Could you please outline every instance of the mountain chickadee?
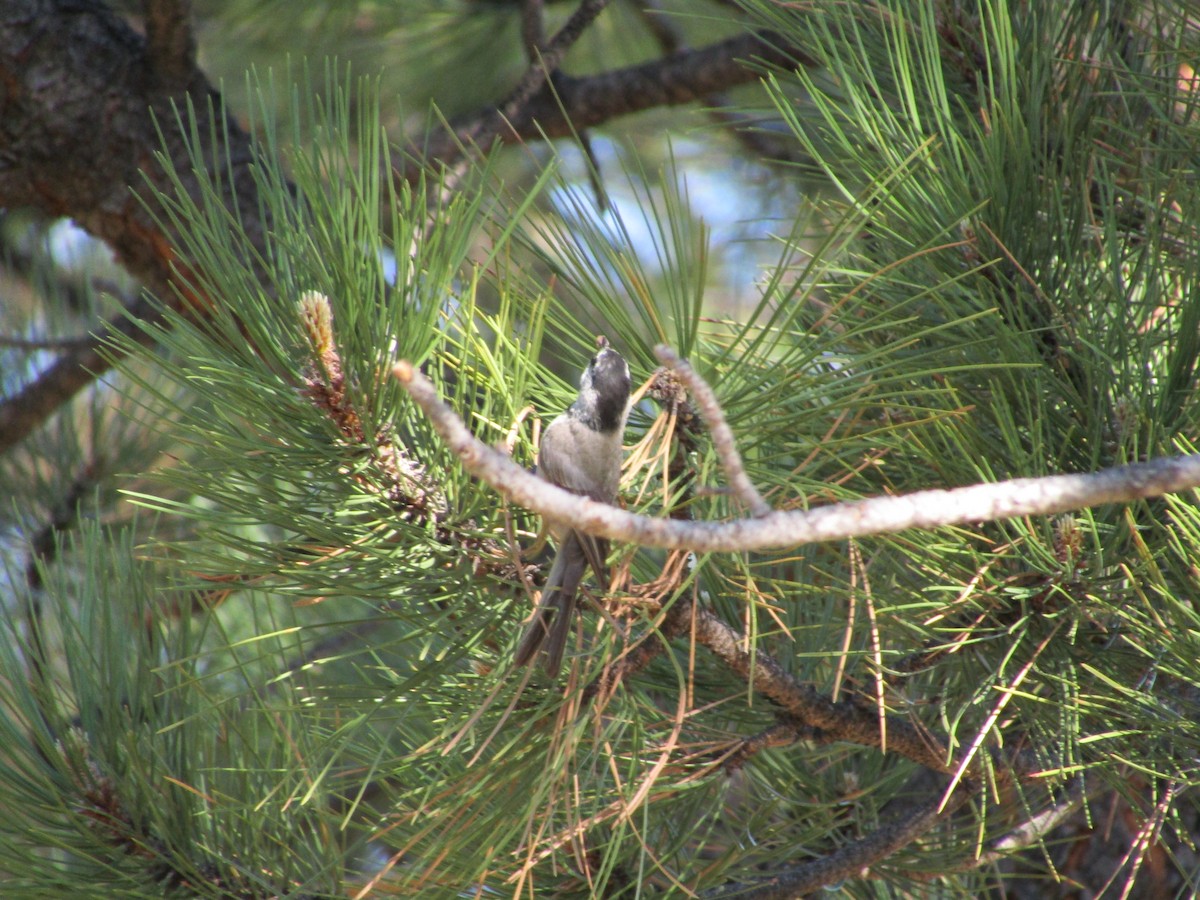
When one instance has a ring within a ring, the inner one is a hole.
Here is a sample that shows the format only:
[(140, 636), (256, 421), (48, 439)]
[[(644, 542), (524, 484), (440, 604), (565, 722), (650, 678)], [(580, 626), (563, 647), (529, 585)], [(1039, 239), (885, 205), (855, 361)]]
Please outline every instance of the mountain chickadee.
[[(577, 400), (550, 424), (541, 438), (537, 472), (550, 483), (602, 503), (615, 503), (619, 484), (623, 435), (629, 408), (631, 381), (627, 362), (603, 337), (597, 337), (598, 350), (583, 373)], [(539, 604), (518, 645), (514, 658), (517, 666), (528, 665), (542, 648), (545, 653), (544, 669), (552, 678), (558, 674), (573, 620), (577, 591), (589, 564), (602, 585), (607, 585), (606, 559), (609, 541), (569, 529), (562, 534), (551, 528), (560, 543)]]

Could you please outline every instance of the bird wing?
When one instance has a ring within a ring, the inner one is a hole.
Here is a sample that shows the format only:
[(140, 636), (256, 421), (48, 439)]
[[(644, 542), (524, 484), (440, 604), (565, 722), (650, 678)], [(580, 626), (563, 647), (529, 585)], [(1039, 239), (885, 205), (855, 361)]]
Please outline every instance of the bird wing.
[[(605, 496), (605, 486), (598, 483), (595, 477), (575, 461), (569, 453), (548, 453), (543, 450), (538, 459), (538, 474), (549, 482), (571, 492), (602, 502), (612, 502), (612, 498)], [(555, 431), (549, 429), (543, 439), (543, 448), (549, 443), (557, 443)]]
[(574, 530), (570, 533), (575, 536), (589, 564), (595, 573), (601, 587), (607, 589), (609, 585), (609, 577), (606, 563), (609, 547), (608, 539), (599, 538)]
[[(611, 503), (614, 498), (608, 495), (607, 485), (596, 483), (596, 479), (577, 463), (570, 453), (546, 453), (544, 448), (560, 441), (574, 441), (567, 430), (585, 427), (561, 418), (553, 424), (542, 437), (543, 452), (538, 455), (539, 475), (551, 483), (573, 493), (579, 494), (600, 502)], [(609, 545), (607, 540), (578, 532), (573, 532), (598, 579), (607, 587), (608, 574), (605, 566)]]

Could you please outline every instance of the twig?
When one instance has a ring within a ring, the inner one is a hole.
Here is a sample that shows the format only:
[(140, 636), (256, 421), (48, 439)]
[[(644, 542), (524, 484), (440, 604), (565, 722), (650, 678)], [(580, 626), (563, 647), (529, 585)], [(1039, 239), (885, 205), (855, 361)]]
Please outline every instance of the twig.
[[(433, 522), (441, 528), (447, 510), (445, 498), (440, 490), (429, 482), (422, 468), (414, 463), (396, 446), (386, 432), (367, 434), (350, 392), (335, 335), (331, 302), (324, 294), (311, 290), (303, 293), (297, 305), (298, 316), (311, 356), (301, 376), (302, 394), (331, 419), (347, 444), (368, 447), (377, 471), (385, 475), (388, 500), (415, 521)], [(374, 490), (379, 489), (359, 473), (354, 479)]]
[(393, 371), (450, 449), (459, 456), (465, 468), (513, 502), (558, 523), (593, 534), (646, 547), (689, 549), (699, 552), (735, 552), (794, 547), (805, 544), (902, 531), (909, 528), (932, 528), (1033, 515), (1047, 515), (1111, 503), (1124, 503), (1200, 487), (1200, 455), (1170, 457), (1083, 474), (1025, 478), (946, 490), (931, 490), (833, 505), (807, 511), (776, 511), (762, 517), (721, 522), (697, 522), (641, 516), (567, 492), (527, 472), (473, 436), (460, 418), (439, 399), (435, 387), (408, 362), (399, 362)]
[(732, 431), (713, 389), (688, 363), (667, 346), (661, 344), (655, 348), (655, 353), (660, 362), (672, 369), (685, 384), (699, 407), (701, 415), (710, 432), (710, 438), (724, 470), (726, 479), (730, 486), (754, 516), (761, 517), (769, 514), (773, 510), (755, 487), (747, 474)]
[[(1033, 815), (1022, 823), (991, 843), (990, 849), (962, 866), (962, 870), (987, 867), (1001, 860), (1012, 856), (1015, 852), (1042, 841), (1055, 829), (1077, 811), (1090, 791), (1084, 789), (1081, 785), (1077, 785), (1062, 801)], [(953, 871), (960, 871), (956, 866)]]
[(531, 64), (537, 62), (540, 50), (545, 45), (544, 20), (544, 0), (522, 0), (521, 21), (521, 31), (522, 39), (527, 56)]
[(802, 739), (819, 740), (819, 734), (817, 730), (791, 720), (782, 720), (759, 732), (743, 740), (720, 761), (727, 776), (740, 770), (756, 755), (766, 749), (788, 746)]
[(558, 70), (567, 52), (582, 35), (585, 30), (611, 0), (581, 0), (580, 5), (567, 21), (545, 45), (516, 88), (501, 107), (500, 116), (505, 120), (513, 119), (545, 83), (549, 75)]

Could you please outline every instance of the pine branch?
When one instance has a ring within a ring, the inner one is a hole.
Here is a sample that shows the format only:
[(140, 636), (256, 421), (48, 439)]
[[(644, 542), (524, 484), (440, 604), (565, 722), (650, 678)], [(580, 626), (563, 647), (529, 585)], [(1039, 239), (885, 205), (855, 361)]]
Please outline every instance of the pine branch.
[(773, 510), (756, 488), (747, 474), (733, 434), (713, 389), (688, 363), (668, 348), (663, 347), (658, 353), (659, 359), (676, 373), (688, 388), (698, 407), (710, 434), (714, 449), (722, 464), (727, 482), (735, 494), (755, 518), (767, 515)]
[[(685, 600), (671, 605), (660, 628), (665, 639), (688, 633), (757, 693), (770, 699), (780, 710), (780, 722), (772, 728), (746, 740), (724, 761), (724, 768), (738, 768), (760, 750), (806, 738), (820, 744), (840, 742), (870, 747), (906, 758), (928, 770), (954, 779), (945, 792), (873, 830), (870, 835), (813, 861), (780, 871), (766, 885), (731, 884), (706, 896), (793, 897), (863, 872), (929, 832), (977, 794), (988, 770), (974, 750), (989, 730), (981, 729), (967, 756), (958, 761), (949, 753), (947, 741), (901, 717), (888, 715), (882, 723), (879, 710), (852, 699), (833, 702), (814, 687), (793, 677), (767, 652), (750, 653), (747, 637), (710, 610)], [(697, 402), (706, 423), (714, 430), (713, 443), (730, 480), (737, 484), (747, 506), (769, 515), (761, 495), (750, 485), (727, 422), (713, 391), (695, 371), (669, 352), (660, 352), (660, 358), (672, 365), (676, 375), (698, 395)], [(452, 447), (475, 474), (479, 472), (468, 461), (487, 448), (458, 431), (442, 409), (431, 403), (420, 375), (401, 362), (395, 372)], [(610, 665), (583, 693), (583, 701), (605, 703), (618, 683), (642, 667), (661, 650), (657, 642), (645, 641)], [(687, 556), (678, 551), (651, 593), (663, 595), (677, 588)], [(1020, 753), (1002, 765), (1000, 779), (1035, 777), (1036, 769)]]
[[(482, 138), (505, 144), (569, 136), (620, 117), (653, 108), (675, 106), (701, 101), (717, 92), (758, 80), (765, 67), (787, 67), (812, 63), (802, 50), (789, 46), (773, 33), (739, 35), (698, 49), (677, 51), (657, 60), (590, 76), (574, 77), (558, 72), (553, 82), (518, 103), (484, 110), (452, 122), (449, 130), (431, 137), (419, 152), (425, 162), (436, 161), (444, 165), (475, 148), (488, 149)], [(407, 180), (415, 183), (422, 166), (400, 164), (397, 171)]]
[[(836, 702), (826, 699), (816, 688), (791, 677), (767, 652), (750, 653), (747, 638), (708, 609), (677, 601), (660, 628), (665, 639), (680, 634), (688, 622), (696, 644), (707, 648), (740, 678), (780, 707), (783, 720), (772, 729), (746, 740), (726, 763), (739, 765), (761, 748), (806, 738), (818, 743), (843, 742), (872, 747), (907, 758), (933, 772), (954, 776), (950, 787), (942, 796), (906, 813), (863, 839), (812, 862), (781, 872), (764, 885), (733, 884), (710, 894), (715, 897), (747, 894), (765, 898), (792, 897), (862, 872), (923, 835), (978, 793), (987, 772), (996, 771), (1002, 782), (1040, 777), (1037, 762), (1021, 751), (996, 769), (977, 752), (1012, 693), (1006, 690), (960, 760), (950, 757), (947, 742), (904, 718), (888, 715), (884, 732), (878, 710), (851, 700)], [(1052, 497), (1052, 503), (1062, 502), (1062, 494), (1045, 487), (1071, 484), (1079, 497), (1109, 503), (1114, 492), (1129, 499), (1152, 496), (1144, 491), (1159, 478), (1195, 478), (1199, 459), (1190, 457), (1102, 472), (1095, 476), (1061, 476), (1017, 481), (1027, 495)], [(522, 490), (513, 488), (510, 473), (491, 481), (485, 474), (498, 459), (491, 458), (489, 449), (471, 438), (460, 421), (437, 402), (427, 381), (403, 362), (394, 371), (468, 470), (515, 497)], [(724, 414), (707, 384), (671, 354), (660, 352), (660, 358), (675, 365), (676, 373), (700, 395), (698, 405), (706, 422), (716, 431), (712, 442), (731, 482), (737, 483), (746, 477)], [(647, 640), (606, 668), (604, 674), (584, 693), (584, 700), (609, 697), (615, 685), (659, 652), (659, 645)], [(1046, 815), (1030, 818), (1030, 828), (1013, 831), (1004, 847), (1011, 850), (1011, 840), (1039, 840), (1042, 824), (1059, 819), (1064, 811), (1054, 807)], [(1008, 687), (1014, 691), (1033, 668), (1039, 653), (1048, 647), (1058, 629), (1050, 629)], [(925, 517), (931, 514), (928, 498), (974, 490), (908, 495)], [(595, 527), (598, 520), (583, 510), (569, 522), (572, 527)], [(758, 492), (743, 485), (739, 493), (752, 508), (760, 503)], [(852, 505), (867, 508), (866, 521), (872, 520), (870, 505), (895, 498)], [(965, 516), (961, 522), (985, 518), (977, 513)], [(731, 542), (727, 550), (747, 549)], [(664, 574), (664, 583), (675, 583)]]
[(775, 512), (753, 519), (694, 523), (640, 516), (566, 492), (529, 473), (473, 437), (460, 418), (440, 401), (432, 384), (406, 361), (396, 365), (394, 373), (424, 411), (447, 445), (458, 455), (465, 468), (515, 503), (563, 525), (615, 540), (668, 549), (690, 549), (696, 552), (737, 552), (799, 546), (808, 543), (897, 532), (910, 528), (930, 528), (1035, 515), (1047, 515), (1113, 503), (1126, 503), (1200, 487), (1200, 455), (1165, 458), (1085, 474), (1024, 478), (947, 490), (929, 490), (896, 497), (884, 497), (799, 512)]
[(939, 797), (919, 805), (910, 813), (876, 829), (866, 837), (850, 843), (830, 854), (779, 872), (764, 882), (731, 884), (699, 895), (706, 900), (737, 897), (755, 900), (792, 900), (849, 878), (859, 877), (874, 864), (886, 859), (929, 832), (963, 806), (972, 796), (966, 791), (956, 791), (944, 805)]
[[(210, 301), (192, 294), (194, 279), (181, 269), (174, 250), (177, 236), (163, 229), (155, 191), (170, 193), (170, 181), (154, 159), (161, 150), (190, 192), (199, 193), (199, 179), (177, 117), (190, 106), (196, 115), (196, 134), (222, 134), (225, 146), (200, 148), (212, 176), (228, 187), (226, 197), (255, 246), (264, 247), (257, 192), (250, 174), (250, 139), (231, 117), (222, 115), (220, 98), (195, 63), (185, 3), (158, 3), (149, 5), (149, 44), (99, 0), (31, 0), (0, 10), (0, 79), (9, 85), (0, 130), (4, 165), (0, 166), (0, 207), (34, 207), (47, 215), (69, 217), (112, 248), (118, 262), (162, 300), (201, 312)], [(69, 349), (18, 394), (0, 401), (0, 453), (11, 448), (111, 365), (115, 350), (103, 352), (105, 330), (115, 330), (144, 345), (150, 338), (126, 317), (157, 323), (163, 321), (148, 302), (139, 299), (128, 306), (126, 315), (95, 326), (96, 335), (85, 347)]]
[[(824, 697), (815, 688), (792, 677), (768, 654), (761, 652), (749, 653), (747, 638), (710, 611), (701, 609), (695, 612), (695, 640), (706, 647), (737, 675), (775, 703), (801, 728), (814, 728), (823, 733), (823, 739), (847, 742), (894, 752), (920, 765), (943, 774), (952, 774), (957, 768), (946, 747), (928, 733), (915, 728), (907, 719), (889, 716), (887, 720), (886, 744), (877, 710), (850, 699), (835, 702)], [(968, 777), (978, 777), (978, 763), (973, 763)]]

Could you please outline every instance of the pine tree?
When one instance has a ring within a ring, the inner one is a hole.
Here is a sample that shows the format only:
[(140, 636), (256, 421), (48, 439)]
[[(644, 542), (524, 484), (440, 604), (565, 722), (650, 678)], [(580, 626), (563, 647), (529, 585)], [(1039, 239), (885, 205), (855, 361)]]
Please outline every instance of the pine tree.
[[(781, 160), (776, 178), (813, 188), (769, 236), (776, 258), (739, 291), (755, 299), (735, 315), (710, 302), (710, 239), (673, 158), (581, 179), (549, 152), (515, 178), (495, 112), (457, 131), (479, 146), (440, 168), (419, 167), (388, 138), (379, 85), (329, 66), (323, 82), (300, 69), (293, 85), (248, 81), (253, 166), (234, 164), (232, 126), (214, 96), (160, 117), (165, 152), (140, 188), (153, 226), (174, 237), (172, 277), (103, 337), (107, 378), (1, 459), (11, 552), (0, 654), (0, 878), (11, 895), (114, 897), (620, 896), (789, 897), (835, 886), (850, 896), (1066, 895), (1071, 880), (1116, 896), (1183, 896), (1196, 889), (1200, 511), (1193, 488), (1165, 494), (1123, 466), (1195, 454), (1200, 263), (1197, 113), (1188, 4), (861, 3), (806, 6), (746, 0), (720, 24), (753, 39), (761, 82), (725, 107), (746, 143)], [(844, 539), (706, 551), (616, 540), (610, 586), (590, 584), (558, 679), (511, 665), (511, 654), (549, 570), (541, 518), (478, 475), (394, 367), (406, 360), (477, 439), (530, 469), (542, 427), (570, 403), (598, 334), (625, 354), (639, 388), (629, 427), (621, 506), (674, 524), (752, 522), (853, 501), (1031, 477), (1112, 472), (1131, 498), (1042, 515), (947, 514), (926, 496), (921, 514), (938, 527), (879, 528), (866, 505)], [(532, 68), (502, 109), (515, 125), (554, 86)], [(559, 35), (525, 35), (550, 55)], [(739, 455), (721, 445), (723, 417)], [(257, 198), (252, 222), (237, 196)]]

